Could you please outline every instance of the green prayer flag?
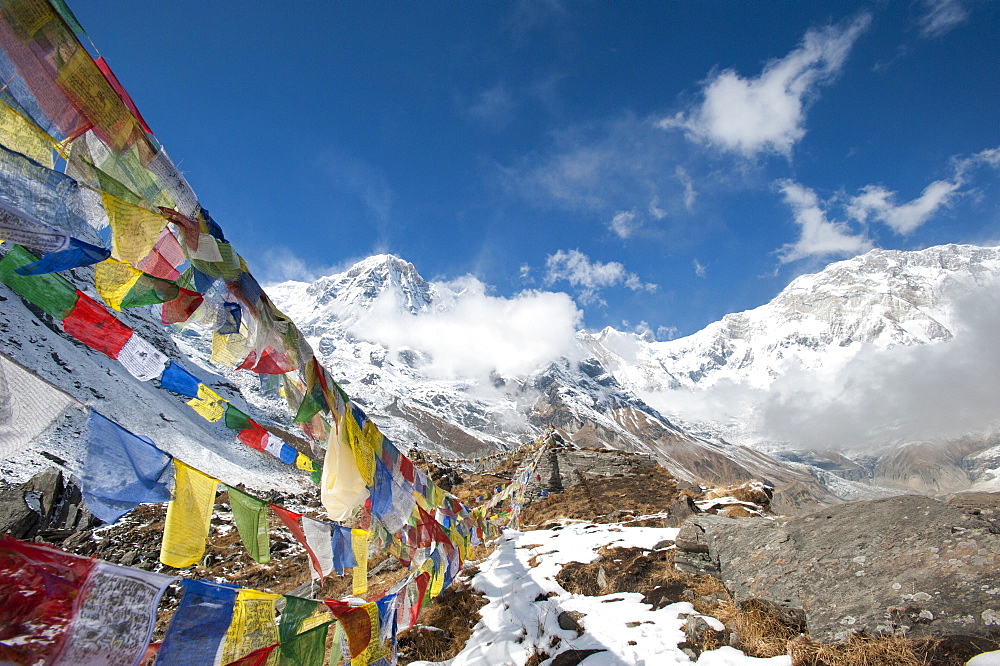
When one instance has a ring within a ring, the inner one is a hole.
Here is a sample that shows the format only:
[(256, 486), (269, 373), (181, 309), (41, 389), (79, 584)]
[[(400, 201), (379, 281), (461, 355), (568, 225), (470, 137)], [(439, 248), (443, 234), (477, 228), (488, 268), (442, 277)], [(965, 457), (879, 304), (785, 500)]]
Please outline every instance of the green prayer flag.
[(227, 486), (231, 506), (237, 529), (249, 555), (258, 563), (263, 564), (270, 562), (268, 530), (267, 504), (234, 488)]
[[(279, 662), (280, 666), (322, 666), (326, 657), (326, 640), (329, 627), (332, 622), (327, 622), (295, 636), (287, 640), (282, 639), (280, 647)], [(330, 663), (337, 663), (335, 660)]]
[(226, 427), (233, 430), (243, 431), (244, 430), (261, 430), (261, 428), (247, 415), (238, 409), (234, 407), (231, 403), (227, 403), (224, 417)]
[(315, 600), (285, 595), (285, 607), (281, 614), (279, 626), (279, 640), (283, 645), (300, 632), (301, 623), (317, 611), (320, 602)]
[(6, 255), (0, 263), (0, 280), (18, 294), (56, 319), (63, 320), (73, 310), (78, 298), (76, 290), (69, 281), (55, 273), (21, 276), (14, 272), (16, 268), (38, 261), (38, 257), (19, 245), (11, 245)]
[(305, 423), (309, 421), (318, 413), (322, 410), (325, 405), (325, 398), (321, 404), (312, 393), (306, 393), (303, 397), (302, 401), (299, 406), (293, 421), (297, 423)]
[(175, 283), (143, 273), (135, 283), (123, 299), (120, 307), (134, 307), (164, 303), (174, 300), (179, 294), (179, 288)]

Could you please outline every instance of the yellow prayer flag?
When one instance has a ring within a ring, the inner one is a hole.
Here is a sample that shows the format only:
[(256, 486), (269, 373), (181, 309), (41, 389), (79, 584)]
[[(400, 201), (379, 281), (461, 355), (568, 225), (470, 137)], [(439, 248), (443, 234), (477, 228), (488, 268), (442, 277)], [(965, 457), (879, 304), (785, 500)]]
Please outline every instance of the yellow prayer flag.
[(312, 472), (314, 469), (312, 460), (300, 452), (298, 452), (295, 462), (296, 467), (303, 470)]
[(20, 153), (32, 159), (50, 169), (54, 166), (53, 152), (54, 140), (44, 131), (17, 111), (0, 100), (0, 143), (12, 150)]
[(244, 335), (235, 333), (227, 334), (221, 334), (213, 333), (211, 360), (215, 364), (230, 368), (234, 368), (242, 363), (247, 356), (253, 349), (249, 339)]
[(94, 279), (97, 292), (107, 305), (117, 310), (121, 311), (121, 303), (138, 280), (142, 277), (143, 273), (133, 267), (128, 263), (109, 258), (95, 265), (94, 272)]
[[(230, 626), (227, 632), (223, 648), (221, 663), (228, 664), (244, 657), (252, 652), (279, 643), (279, 633), (275, 618), (275, 603), (281, 596), (242, 587), (238, 593)], [(279, 652), (275, 651), (268, 660), (267, 664), (277, 664)]]
[(429, 590), (430, 598), (435, 598), (442, 592), (445, 577), (443, 569), (446, 565), (439, 567), (433, 566), (433, 561), (429, 559), (432, 563), (431, 571), (432, 579)]
[(106, 193), (102, 193), (102, 203), (107, 214), (112, 231), (112, 256), (120, 260), (136, 265), (149, 255), (167, 222), (162, 215), (123, 200)]
[(198, 396), (186, 402), (204, 418), (209, 421), (214, 422), (221, 420), (224, 415), (227, 402), (211, 389), (203, 384), (198, 384)]
[(357, 565), (353, 569), (353, 577), (352, 582), (354, 595), (359, 596), (366, 593), (368, 588), (367, 582), (368, 562), (369, 536), (367, 531), (362, 529), (352, 529), (352, 548)]
[(342, 420), (348, 436), (348, 441), (353, 453), (358, 471), (366, 484), (371, 485), (374, 479), (374, 453), (369, 440), (364, 435), (351, 410), (347, 410)]
[(175, 471), (175, 486), (173, 496), (168, 505), (161, 548), (160, 561), (167, 566), (182, 568), (196, 563), (201, 559), (208, 534), (218, 481), (176, 459), (173, 460)]

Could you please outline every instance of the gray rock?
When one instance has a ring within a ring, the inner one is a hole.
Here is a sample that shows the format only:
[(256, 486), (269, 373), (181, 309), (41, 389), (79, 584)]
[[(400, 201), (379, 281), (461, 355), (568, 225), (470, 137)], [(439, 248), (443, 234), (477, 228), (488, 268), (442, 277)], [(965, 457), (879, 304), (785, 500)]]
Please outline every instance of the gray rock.
[(738, 605), (754, 598), (804, 613), (810, 636), (817, 641), (837, 641), (851, 632), (894, 633), (914, 638), (963, 635), (1000, 638), (1000, 536), (990, 532), (990, 523), (971, 513), (927, 497), (910, 495), (838, 505), (783, 523), (755, 518), (748, 519), (701, 515), (686, 520), (677, 536), (677, 569), (718, 575)]
[(39, 514), (31, 509), (24, 500), (24, 494), (20, 487), (8, 487), (0, 490), (0, 532), (19, 539), (29, 539), (37, 533), (40, 520)]
[(664, 520), (664, 527), (678, 527), (688, 518), (701, 512), (690, 496), (682, 495), (677, 498), (667, 509), (667, 516)]

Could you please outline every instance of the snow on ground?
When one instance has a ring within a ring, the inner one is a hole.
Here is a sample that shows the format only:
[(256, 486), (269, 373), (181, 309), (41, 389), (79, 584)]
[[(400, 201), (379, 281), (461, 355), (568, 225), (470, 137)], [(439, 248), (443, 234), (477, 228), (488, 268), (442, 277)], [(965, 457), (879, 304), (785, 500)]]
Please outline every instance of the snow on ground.
[[(451, 666), (484, 666), (523, 665), (536, 651), (552, 655), (540, 665), (552, 664), (552, 658), (566, 650), (603, 650), (584, 659), (586, 666), (652, 666), (693, 663), (676, 645), (684, 641), (682, 613), (697, 615), (690, 602), (675, 603), (658, 610), (641, 602), (642, 594), (624, 592), (594, 597), (569, 593), (555, 580), (563, 565), (570, 562), (593, 563), (601, 547), (639, 548), (651, 550), (663, 541), (673, 541), (678, 529), (578, 523), (552, 529), (526, 532), (508, 531), (499, 540), (495, 552), (480, 565), (480, 571), (472, 580), (472, 585), (489, 600), (463, 652), (445, 663)], [(703, 666), (791, 666), (789, 657), (762, 659), (748, 657), (731, 647), (703, 653), (696, 663)], [(559, 627), (558, 615), (565, 610), (582, 613), (583, 635)], [(707, 619), (710, 624), (719, 624), (717, 620)], [(431, 662), (414, 662), (416, 666)]]

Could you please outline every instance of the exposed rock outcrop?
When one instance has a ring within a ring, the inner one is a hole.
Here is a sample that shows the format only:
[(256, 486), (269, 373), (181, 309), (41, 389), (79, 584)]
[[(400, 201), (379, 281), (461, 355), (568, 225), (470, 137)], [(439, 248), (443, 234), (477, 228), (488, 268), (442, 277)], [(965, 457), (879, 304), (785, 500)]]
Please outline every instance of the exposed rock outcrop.
[(675, 566), (683, 571), (713, 574), (721, 579), (738, 604), (757, 598), (785, 608), (803, 611), (810, 636), (815, 640), (835, 641), (852, 632), (901, 634), (912, 638), (959, 635), (1000, 638), (1000, 530), (973, 498), (951, 504), (921, 496), (909, 495), (838, 505), (786, 522), (701, 515), (686, 520), (677, 536)]

